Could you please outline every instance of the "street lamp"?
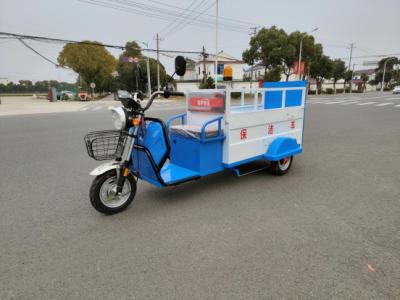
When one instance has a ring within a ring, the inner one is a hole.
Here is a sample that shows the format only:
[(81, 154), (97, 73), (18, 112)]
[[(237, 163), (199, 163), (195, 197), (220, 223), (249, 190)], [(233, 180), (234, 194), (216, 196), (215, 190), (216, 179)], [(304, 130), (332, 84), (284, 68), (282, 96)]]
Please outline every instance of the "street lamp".
[(302, 52), (303, 40), (307, 35), (308, 34), (315, 32), (320, 28), (316, 28), (311, 31), (302, 35), (304, 36), (301, 38), (300, 45), (299, 55), (298, 66), (298, 80), (301, 80), (301, 68), (300, 68), (302, 57)]
[(391, 58), (387, 58), (385, 61), (384, 65), (384, 69), (382, 81), (381, 86), (381, 92), (383, 92), (384, 87), (384, 83), (386, 71), (387, 62), (391, 60), (397, 59), (394, 57)]
[[(147, 55), (146, 68), (147, 66), (147, 71), (148, 87), (148, 96), (150, 99), (151, 95), (151, 86), (150, 71), (150, 67), (149, 58)], [(144, 45), (148, 50), (149, 46), (148, 42), (138, 41), (136, 41)]]

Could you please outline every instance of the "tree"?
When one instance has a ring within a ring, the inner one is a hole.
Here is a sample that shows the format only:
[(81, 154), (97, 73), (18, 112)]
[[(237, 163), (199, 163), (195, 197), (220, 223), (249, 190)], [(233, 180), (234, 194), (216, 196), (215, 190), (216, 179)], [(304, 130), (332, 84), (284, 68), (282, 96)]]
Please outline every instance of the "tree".
[(281, 75), (282, 71), (281, 67), (276, 67), (270, 70), (266, 70), (268, 71), (264, 74), (264, 80), (268, 82), (279, 81), (281, 80)]
[[(289, 34), (288, 40), (289, 38), (289, 43), (293, 46), (294, 50), (293, 55), (286, 58), (287, 66), (292, 67), (296, 61), (298, 61), (300, 49), (300, 43), (303, 38), (302, 49), (302, 59), (305, 63), (305, 70), (309, 69), (310, 62), (315, 56), (315, 52), (316, 50), (315, 45), (315, 41), (313, 36), (303, 32), (296, 31)], [(291, 73), (290, 74), (291, 69), (289, 67), (289, 73), (285, 73), (287, 80)]]
[(368, 82), (369, 78), (369, 77), (366, 73), (362, 73), (360, 77), (361, 77), (361, 79), (363, 82), (363, 90), (365, 93), (366, 87), (366, 83)]
[(205, 82), (204, 81), (202, 82), (201, 83), (199, 87), (201, 89), (213, 89), (215, 88), (214, 79), (212, 77), (208, 76)]
[[(265, 74), (271, 72), (276, 75), (278, 68), (281, 72), (286, 63), (285, 59), (294, 55), (295, 50), (288, 40), (288, 36), (284, 30), (274, 26), (270, 28), (264, 28), (259, 31), (256, 36), (252, 37), (249, 44), (249, 49), (245, 50), (242, 56), (244, 61), (252, 66), (257, 62), (261, 63), (265, 69)], [(275, 76), (271, 77), (275, 79)]]
[(394, 66), (400, 64), (400, 60), (398, 58), (394, 57), (388, 57), (390, 58), (385, 58), (379, 61), (378, 66), (379, 67), (375, 69), (376, 76), (375, 77), (375, 84), (378, 84), (382, 82), (385, 64), (386, 60), (387, 61), (386, 65), (386, 69), (384, 81), (386, 85), (393, 80), (393, 81), (397, 81), (398, 70), (394, 70)]
[(316, 79), (317, 83), (317, 92), (324, 78), (331, 78), (332, 74), (332, 63), (331, 59), (327, 56), (322, 54), (322, 47), (321, 45), (321, 49), (317, 49), (317, 52), (320, 54), (314, 58), (311, 62), (310, 67), (310, 75), (311, 77)]
[(112, 72), (115, 70), (116, 64), (116, 59), (107, 51), (103, 45), (95, 41), (82, 41), (84, 42), (65, 45), (59, 55), (58, 61), (61, 66), (70, 68), (80, 75), (83, 81), (87, 84), (94, 82), (98, 90), (103, 90), (108, 85), (108, 81)]
[(331, 62), (331, 66), (332, 70), (331, 71), (333, 82), (334, 93), (336, 94), (336, 84), (338, 80), (344, 78), (345, 70), (346, 72), (345, 62), (340, 59), (336, 59), (332, 61)]
[[(143, 92), (147, 91), (147, 57), (142, 55), (140, 46), (136, 42), (132, 41), (133, 42), (127, 42), (125, 46), (126, 47), (125, 51), (121, 54), (120, 59), (117, 65), (119, 88), (124, 89), (131, 91), (139, 90)], [(151, 86), (151, 90), (155, 90), (157, 87), (157, 62), (154, 58), (149, 58), (150, 70)], [(163, 65), (160, 62), (160, 85), (165, 86), (169, 79), (169, 77)], [(139, 58), (139, 64), (133, 64), (122, 61), (122, 57), (135, 57)]]

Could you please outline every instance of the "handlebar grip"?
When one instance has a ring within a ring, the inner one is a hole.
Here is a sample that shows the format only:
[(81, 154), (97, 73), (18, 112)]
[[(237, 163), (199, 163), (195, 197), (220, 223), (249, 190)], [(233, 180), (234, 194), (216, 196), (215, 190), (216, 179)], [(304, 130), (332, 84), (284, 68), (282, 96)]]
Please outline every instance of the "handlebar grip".
[(181, 92), (170, 92), (170, 95), (175, 96), (185, 96), (185, 93)]
[(171, 96), (185, 96), (185, 93), (181, 92), (177, 92), (171, 91), (166, 90), (165, 92), (164, 90), (164, 96), (165, 98), (169, 98)]

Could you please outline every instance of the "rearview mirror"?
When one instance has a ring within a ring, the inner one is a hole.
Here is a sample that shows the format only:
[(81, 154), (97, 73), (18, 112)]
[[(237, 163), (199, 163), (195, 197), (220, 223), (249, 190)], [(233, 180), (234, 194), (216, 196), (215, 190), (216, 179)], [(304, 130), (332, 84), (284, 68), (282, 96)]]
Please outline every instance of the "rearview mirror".
[(184, 76), (184, 75), (186, 71), (186, 61), (183, 56), (177, 56), (175, 59), (175, 73), (179, 76)]

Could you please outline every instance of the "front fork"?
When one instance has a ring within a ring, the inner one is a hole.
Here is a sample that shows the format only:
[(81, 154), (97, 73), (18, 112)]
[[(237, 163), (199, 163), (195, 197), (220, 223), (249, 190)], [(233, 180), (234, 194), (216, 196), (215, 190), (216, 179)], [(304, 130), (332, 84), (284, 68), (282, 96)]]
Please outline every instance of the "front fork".
[(126, 177), (129, 175), (129, 166), (131, 159), (132, 152), (137, 136), (139, 127), (136, 123), (134, 126), (133, 134), (129, 135), (127, 140), (126, 145), (128, 145), (128, 149), (124, 151), (119, 168), (118, 170), (117, 168), (117, 185), (116, 192), (118, 195), (122, 192)]

